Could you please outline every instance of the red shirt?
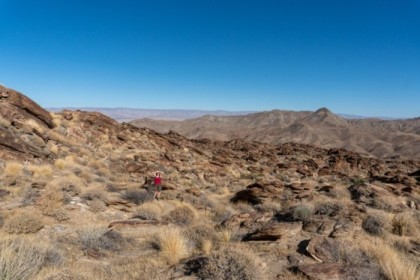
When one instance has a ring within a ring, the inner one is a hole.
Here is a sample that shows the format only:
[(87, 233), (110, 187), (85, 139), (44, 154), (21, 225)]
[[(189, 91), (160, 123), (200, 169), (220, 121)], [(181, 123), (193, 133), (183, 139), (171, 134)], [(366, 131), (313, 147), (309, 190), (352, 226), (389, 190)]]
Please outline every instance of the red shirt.
[(154, 185), (160, 185), (161, 183), (161, 178), (159, 177), (155, 177), (154, 180)]

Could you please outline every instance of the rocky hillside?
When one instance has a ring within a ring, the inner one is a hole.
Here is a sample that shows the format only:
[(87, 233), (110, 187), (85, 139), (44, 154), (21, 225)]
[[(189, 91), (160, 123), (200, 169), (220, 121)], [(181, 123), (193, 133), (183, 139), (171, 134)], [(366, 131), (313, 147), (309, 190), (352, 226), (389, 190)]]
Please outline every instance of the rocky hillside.
[(270, 112), (257, 113), (244, 116), (207, 116), (191, 120), (177, 121), (166, 121), (147, 119), (136, 120), (131, 123), (139, 127), (147, 127), (163, 133), (173, 130), (189, 138), (198, 139), (208, 138), (215, 140), (227, 141), (238, 138), (250, 141), (256, 141), (274, 144), (280, 144), (290, 142), (313, 145), (325, 148), (342, 148), (369, 156), (381, 158), (403, 158), (407, 159), (420, 158), (420, 118), (403, 120), (391, 120), (367, 119), (350, 120), (342, 118), (324, 107), (314, 112), (299, 112), (274, 110)]
[[(420, 247), (420, 162), (415, 160), (400, 161), (370, 158), (342, 149), (324, 149), (309, 145), (289, 143), (280, 145), (236, 140), (225, 141), (191, 140), (174, 132), (164, 134), (129, 124), (121, 124), (99, 113), (79, 111), (66, 111), (50, 114), (23, 95), (10, 89), (0, 88), (1, 95), (0, 110), (0, 234), (2, 238), (0, 249), (0, 274), (9, 279), (299, 279), (419, 279)], [(158, 202), (147, 190), (153, 189), (149, 181), (157, 170), (163, 171), (163, 194)], [(305, 116), (306, 122), (317, 121), (312, 113)], [(331, 122), (327, 111), (326, 122)]]

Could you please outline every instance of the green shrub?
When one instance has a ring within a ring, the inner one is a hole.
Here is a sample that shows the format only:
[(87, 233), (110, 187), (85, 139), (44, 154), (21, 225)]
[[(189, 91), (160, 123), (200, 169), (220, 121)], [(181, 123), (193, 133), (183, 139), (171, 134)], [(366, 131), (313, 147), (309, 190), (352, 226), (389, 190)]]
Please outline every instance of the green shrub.
[(383, 217), (375, 215), (376, 216), (370, 215), (364, 220), (362, 224), (362, 228), (368, 233), (372, 235), (382, 235), (386, 230), (387, 226), (386, 221)]
[(294, 207), (292, 213), (293, 219), (299, 221), (305, 221), (309, 220), (313, 213), (312, 214), (312, 210), (309, 206), (305, 205), (301, 205)]

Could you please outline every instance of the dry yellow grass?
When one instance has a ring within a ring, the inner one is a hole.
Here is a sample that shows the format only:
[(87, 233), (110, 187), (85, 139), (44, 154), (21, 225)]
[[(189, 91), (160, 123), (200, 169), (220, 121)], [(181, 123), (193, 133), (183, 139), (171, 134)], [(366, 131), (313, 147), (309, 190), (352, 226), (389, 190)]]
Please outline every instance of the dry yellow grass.
[(20, 163), (12, 161), (6, 163), (6, 166), (4, 170), (4, 175), (10, 177), (17, 177), (21, 175), (23, 170), (23, 165)]
[(416, 263), (407, 258), (405, 255), (401, 254), (389, 245), (382, 239), (377, 237), (371, 237), (367, 236), (359, 241), (360, 248), (364, 251), (371, 257), (377, 261), (382, 271), (387, 278), (391, 280), (420, 280), (420, 272), (418, 268)]
[(76, 165), (76, 164), (73, 157), (72, 156), (68, 156), (62, 159), (59, 159), (55, 160), (54, 164), (57, 168), (61, 170), (74, 168)]
[(57, 141), (55, 142), (66, 144), (66, 143), (70, 143), (66, 137), (58, 132), (54, 130), (51, 130), (47, 132), (47, 136), (52, 140)]
[(53, 170), (51, 166), (47, 164), (42, 164), (44, 165), (30, 165), (28, 168), (29, 170), (33, 172), (33, 177), (36, 178), (48, 178), (52, 177), (53, 173)]
[(392, 220), (392, 229), (393, 233), (402, 236), (412, 236), (417, 234), (418, 228), (417, 230), (418, 225), (416, 225), (416, 223), (413, 217), (410, 213), (404, 212), (405, 213), (400, 213), (395, 215)]
[(56, 127), (59, 127), (60, 126), (62, 122), (62, 118), (61, 115), (59, 115), (53, 112), (50, 113), (50, 114), (52, 117), (53, 123), (54, 123)]
[(220, 238), (220, 240), (226, 243), (230, 242), (232, 238), (232, 231), (227, 229), (224, 229), (219, 232)]
[(46, 129), (46, 128), (41, 126), (39, 123), (32, 119), (28, 119), (26, 120), (25, 121), (26, 125), (27, 125), (41, 133), (45, 133)]
[(201, 247), (202, 250), (205, 255), (209, 255), (211, 252), (213, 248), (213, 244), (211, 240), (203, 240)]
[(5, 231), (9, 233), (18, 233), (16, 234), (25, 233), (34, 233), (40, 230), (44, 225), (40, 216), (34, 213), (27, 211), (21, 211), (21, 212), (8, 218), (5, 225)]
[(148, 219), (161, 220), (163, 212), (163, 208), (162, 204), (158, 202), (152, 201), (153, 202), (148, 202), (144, 203), (138, 207), (135, 216), (144, 219)]
[(50, 152), (56, 155), (57, 155), (59, 151), (59, 147), (55, 144), (51, 142), (50, 141), (47, 145), (49, 149)]
[(156, 238), (156, 242), (160, 252), (161, 257), (165, 260), (171, 265), (178, 263), (182, 259), (188, 257), (190, 250), (187, 243), (186, 239), (182, 232), (179, 228), (171, 227), (162, 231)]

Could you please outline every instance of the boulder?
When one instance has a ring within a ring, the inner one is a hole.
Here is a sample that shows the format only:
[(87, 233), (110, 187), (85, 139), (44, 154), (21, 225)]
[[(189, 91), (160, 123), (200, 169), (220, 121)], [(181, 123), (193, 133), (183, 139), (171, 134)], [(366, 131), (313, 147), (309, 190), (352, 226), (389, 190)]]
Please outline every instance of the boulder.
[(306, 249), (307, 253), (314, 259), (320, 262), (336, 262), (340, 260), (340, 246), (338, 242), (333, 239), (327, 237), (319, 236), (314, 236), (310, 241)]
[(54, 124), (51, 116), (49, 112), (44, 109), (32, 100), (20, 93), (11, 89), (8, 89), (2, 86), (0, 86), (1, 97), (2, 105), (1, 104), (2, 109), (0, 115), (7, 119), (9, 119), (12, 121), (16, 119), (33, 119), (37, 122), (40, 122), (50, 128), (54, 128)]

